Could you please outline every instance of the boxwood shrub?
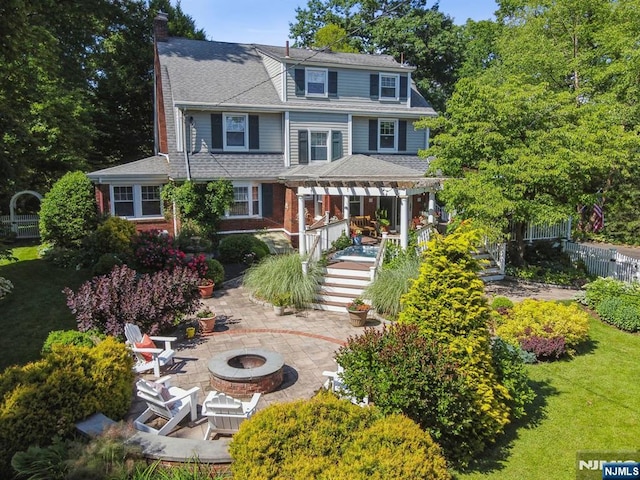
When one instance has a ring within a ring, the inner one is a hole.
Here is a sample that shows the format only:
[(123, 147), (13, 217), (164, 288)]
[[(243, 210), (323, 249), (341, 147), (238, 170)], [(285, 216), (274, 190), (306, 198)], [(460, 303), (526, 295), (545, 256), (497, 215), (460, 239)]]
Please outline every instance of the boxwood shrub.
[(224, 263), (240, 263), (244, 262), (249, 264), (260, 260), (269, 254), (269, 248), (266, 243), (252, 235), (246, 234), (232, 234), (223, 237), (219, 245), (220, 260)]
[(636, 303), (627, 296), (620, 297), (609, 297), (605, 298), (597, 305), (596, 310), (601, 319), (613, 325), (622, 330), (633, 332), (640, 331), (640, 309)]
[(271, 405), (243, 423), (238, 433), (233, 437), (229, 449), (233, 461), (232, 470), (234, 477), (246, 480), (261, 480), (269, 478), (287, 478), (294, 479), (327, 478), (358, 480), (377, 478), (427, 479), (442, 480), (451, 478), (446, 468), (446, 463), (437, 444), (413, 422), (404, 416), (398, 415), (383, 416), (376, 407), (361, 408), (328, 392), (322, 392), (312, 399)]

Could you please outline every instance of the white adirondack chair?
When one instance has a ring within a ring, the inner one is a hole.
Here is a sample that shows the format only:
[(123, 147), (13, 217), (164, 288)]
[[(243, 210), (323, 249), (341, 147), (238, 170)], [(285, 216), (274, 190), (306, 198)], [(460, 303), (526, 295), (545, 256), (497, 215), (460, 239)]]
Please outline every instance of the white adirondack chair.
[[(156, 348), (140, 348), (135, 346), (143, 341), (143, 336), (138, 326), (134, 324), (128, 323), (125, 326), (125, 336), (128, 344), (135, 356), (136, 362), (134, 365), (134, 372), (141, 373), (153, 369), (155, 377), (160, 377), (160, 367), (173, 364), (174, 351), (171, 346), (171, 342), (176, 341), (178, 337), (151, 336), (149, 338), (156, 344)], [(151, 358), (145, 358), (145, 354)]]
[(323, 376), (329, 377), (328, 378), (324, 385), (325, 389), (330, 390), (337, 394), (339, 397), (349, 399), (353, 404), (364, 407), (369, 405), (368, 397), (365, 397), (361, 400), (354, 396), (348, 389), (344, 383), (341, 374), (345, 371), (342, 366), (338, 365), (337, 371), (323, 371)]
[(208, 417), (208, 427), (204, 439), (208, 439), (213, 430), (217, 434), (233, 434), (237, 432), (242, 421), (249, 418), (254, 414), (261, 395), (259, 392), (254, 394), (249, 402), (243, 402), (228, 395), (215, 391), (211, 391), (203, 403), (202, 414)]
[[(138, 417), (134, 421), (135, 428), (141, 431), (166, 436), (190, 413), (192, 423), (197, 420), (197, 393), (200, 387), (194, 387), (188, 390), (170, 386), (170, 376), (165, 376), (152, 383), (142, 378), (136, 383), (137, 391), (137, 396), (145, 401), (147, 405), (146, 410)], [(159, 429), (147, 425), (148, 421), (157, 417), (163, 418), (168, 421)]]

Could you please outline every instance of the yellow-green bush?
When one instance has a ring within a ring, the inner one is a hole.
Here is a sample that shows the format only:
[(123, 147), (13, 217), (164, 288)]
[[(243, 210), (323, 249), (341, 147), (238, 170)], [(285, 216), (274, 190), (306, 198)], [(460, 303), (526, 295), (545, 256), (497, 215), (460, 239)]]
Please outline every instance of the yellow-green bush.
[(493, 363), (489, 327), (491, 311), (484, 293), (484, 285), (477, 275), (479, 264), (470, 254), (480, 242), (480, 232), (460, 227), (448, 237), (436, 236), (430, 241), (421, 266), (419, 276), (402, 299), (403, 307), (397, 323), (416, 325), (422, 335), (448, 349), (475, 395), (473, 408), (465, 417), (470, 434), (465, 449), (455, 453), (455, 460), (464, 465), (499, 435), (510, 420), (510, 410), (508, 404), (511, 399), (507, 389), (498, 380)]
[(133, 376), (131, 358), (125, 346), (111, 337), (94, 347), (66, 345), (54, 345), (53, 351), (41, 360), (21, 367), (17, 366), (6, 369), (0, 376), (0, 478), (10, 478), (10, 459), (16, 451), (26, 450), (31, 445), (47, 446), (57, 436), (64, 437), (73, 432), (76, 422), (98, 411), (114, 419), (121, 419), (126, 413), (131, 403)]
[(545, 339), (551, 339), (561, 337), (563, 338), (570, 354), (571, 349), (588, 338), (589, 322), (589, 315), (576, 304), (565, 305), (551, 301), (546, 301), (527, 299), (515, 305), (508, 314), (502, 316), (497, 327), (497, 334), (505, 340), (516, 345), (520, 344), (526, 337), (537, 337)]
[(261, 411), (244, 423), (231, 442), (230, 453), (233, 459), (232, 470), (235, 478), (262, 480), (273, 478), (304, 479), (409, 479), (449, 479), (445, 461), (437, 444), (413, 422), (404, 416), (396, 415), (385, 417), (375, 408), (362, 408), (337, 398), (332, 394), (323, 392), (312, 399), (272, 405)]

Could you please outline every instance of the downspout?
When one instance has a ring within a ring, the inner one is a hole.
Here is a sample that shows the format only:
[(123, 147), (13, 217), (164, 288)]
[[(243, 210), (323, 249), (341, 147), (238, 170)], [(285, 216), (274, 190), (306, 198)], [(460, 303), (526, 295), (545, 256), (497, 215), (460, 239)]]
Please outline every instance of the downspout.
[[(189, 157), (187, 145), (187, 124), (186, 126), (187, 120), (187, 112), (186, 108), (183, 112), (183, 120), (182, 124), (183, 136), (183, 145), (184, 155), (186, 174), (186, 180), (191, 182), (190, 166), (189, 161)], [(189, 138), (189, 148), (191, 143)]]

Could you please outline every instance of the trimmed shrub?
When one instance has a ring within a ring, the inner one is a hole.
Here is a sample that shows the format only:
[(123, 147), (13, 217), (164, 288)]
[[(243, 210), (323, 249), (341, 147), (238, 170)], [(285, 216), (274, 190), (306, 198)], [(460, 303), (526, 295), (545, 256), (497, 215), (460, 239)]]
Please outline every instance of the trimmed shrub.
[(216, 286), (220, 285), (224, 282), (225, 276), (225, 271), (223, 266), (218, 260), (214, 259), (206, 259), (207, 271), (205, 277), (209, 279), (213, 280)]
[(501, 296), (497, 296), (492, 300), (491, 307), (494, 310), (508, 309), (513, 308), (514, 304), (509, 298)]
[(534, 335), (533, 335), (520, 339), (520, 346), (522, 349), (535, 355), (537, 360), (552, 360), (561, 358), (566, 352), (566, 347), (565, 340), (562, 336), (547, 338)]
[(260, 260), (269, 254), (269, 249), (266, 243), (259, 239), (249, 234), (231, 234), (223, 237), (219, 245), (220, 260), (224, 263), (252, 263)]
[(408, 292), (410, 286), (414, 279), (418, 277), (420, 263), (420, 259), (414, 255), (400, 255), (390, 263), (386, 265), (380, 270), (373, 283), (367, 287), (365, 294), (367, 298), (371, 298), (371, 304), (375, 310), (391, 319), (396, 319), (400, 311), (400, 299), (404, 294)]
[(84, 173), (78, 172), (69, 172), (56, 182), (51, 189), (45, 196), (41, 203), (39, 226), (42, 241), (50, 241), (61, 247), (80, 247), (81, 240), (90, 234), (95, 228), (97, 224), (97, 214), (98, 210), (92, 183)]
[(136, 229), (133, 223), (121, 217), (108, 217), (98, 225), (97, 229), (84, 239), (83, 244), (83, 248), (91, 263), (95, 263), (102, 256), (106, 254), (110, 254), (115, 256), (126, 263), (130, 260), (133, 254), (133, 248), (132, 244), (133, 240), (136, 236)]
[(52, 352), (41, 360), (27, 365), (10, 367), (0, 374), (0, 460), (0, 478), (11, 478), (10, 460), (15, 452), (24, 450), (33, 445), (45, 446), (51, 444), (53, 438), (69, 436), (75, 429), (75, 423), (93, 413), (99, 411), (111, 418), (120, 419), (127, 413), (132, 399), (132, 385), (134, 378), (131, 355), (125, 346), (111, 337), (94, 347), (79, 347), (71, 345), (53, 346)]
[(399, 415), (394, 415), (384, 418), (376, 408), (360, 408), (325, 391), (311, 399), (271, 405), (241, 424), (240, 430), (232, 439), (229, 450), (233, 460), (232, 467), (234, 478), (262, 480), (268, 478), (287, 478), (294, 479), (327, 478), (358, 480), (375, 478), (430, 479), (437, 480), (450, 478), (444, 459), (437, 444), (411, 420)]
[(44, 355), (52, 352), (53, 345), (69, 345), (91, 347), (96, 345), (106, 337), (102, 334), (96, 331), (81, 332), (73, 330), (58, 330), (56, 331), (51, 331), (44, 343), (41, 353)]
[(43, 259), (50, 262), (56, 266), (62, 268), (74, 268), (78, 266), (82, 266), (84, 263), (84, 253), (76, 248), (72, 248), (53, 246), (50, 243), (41, 248), (40, 253)]
[[(541, 352), (549, 352), (550, 356), (556, 352), (560, 345), (558, 338), (562, 338), (566, 347), (567, 353), (572, 354), (574, 347), (588, 338), (589, 320), (589, 315), (583, 311), (575, 304), (566, 305), (550, 301), (543, 301), (531, 299), (527, 299), (513, 306), (507, 315), (501, 316), (497, 329), (497, 334), (508, 342), (521, 346), (527, 351), (534, 347)], [(532, 343), (524, 339), (537, 337), (539, 338)], [(539, 339), (554, 339), (553, 342), (543, 342)]]
[(332, 243), (332, 249), (337, 251), (342, 250), (346, 248), (352, 244), (352, 242), (345, 232), (342, 232), (340, 236), (333, 242)]
[(199, 292), (197, 286), (199, 278), (197, 274), (187, 268), (177, 267), (171, 271), (165, 270), (151, 274), (139, 274), (126, 266), (115, 267), (108, 275), (96, 277), (80, 286), (76, 293), (67, 287), (64, 291), (67, 297), (67, 304), (76, 317), (79, 331), (87, 331), (95, 329), (102, 333), (119, 337), (123, 336), (125, 322), (137, 324), (147, 334), (156, 334), (173, 326), (177, 317), (193, 313), (197, 310), (200, 300)]
[(95, 276), (103, 275), (107, 274), (112, 271), (114, 267), (123, 265), (123, 261), (115, 254), (110, 253), (106, 253), (101, 255), (98, 260), (94, 265), (92, 269), (92, 274)]
[(613, 325), (622, 330), (633, 332), (640, 331), (640, 309), (637, 304), (629, 299), (627, 295), (620, 297), (609, 297), (602, 300), (597, 306), (596, 311), (602, 320)]
[(459, 365), (460, 372), (464, 375), (468, 386), (474, 395), (474, 415), (467, 418), (470, 435), (464, 449), (457, 452), (458, 462), (464, 462), (479, 452), (502, 432), (510, 417), (508, 403), (510, 399), (507, 389), (499, 382), (493, 364), (489, 327), (491, 312), (484, 294), (484, 285), (477, 275), (479, 264), (470, 253), (480, 242), (480, 232), (461, 225), (453, 234), (444, 237), (437, 235), (429, 242), (420, 270), (420, 275), (413, 283), (408, 293), (402, 297), (403, 307), (398, 319), (399, 323), (416, 325), (423, 336), (444, 346)]
[(463, 373), (445, 346), (421, 336), (417, 325), (395, 325), (380, 331), (368, 329), (361, 335), (350, 337), (345, 347), (341, 347), (336, 356), (336, 362), (346, 370), (342, 373), (343, 381), (353, 395), (360, 399), (366, 396), (385, 414), (403, 413), (417, 423), (438, 442), (448, 460), (457, 463), (465, 463), (473, 453), (481, 451), (485, 444), (474, 435), (476, 412), (475, 392), (469, 386)]
[(302, 268), (302, 259), (298, 253), (269, 256), (247, 270), (244, 275), (243, 284), (253, 296), (271, 303), (288, 295), (292, 304), (299, 308), (303, 308), (312, 302), (316, 293), (317, 286), (321, 278), (321, 273), (316, 265), (309, 264), (308, 274), (304, 274)]
[(134, 263), (137, 269), (144, 272), (157, 272), (163, 270), (171, 270), (177, 267), (186, 267), (197, 274), (198, 278), (205, 278), (207, 271), (206, 257), (202, 254), (194, 255), (188, 255), (180, 249), (174, 247), (173, 240), (170, 236), (163, 234), (158, 230), (141, 231), (133, 240), (132, 245), (134, 253)]
[(536, 395), (532, 388), (530, 387), (524, 359), (526, 355), (520, 347), (511, 345), (499, 337), (493, 337), (491, 343), (493, 362), (497, 377), (500, 383), (505, 386), (509, 394), (508, 404), (513, 418), (520, 418), (526, 415), (526, 407), (532, 403)]

